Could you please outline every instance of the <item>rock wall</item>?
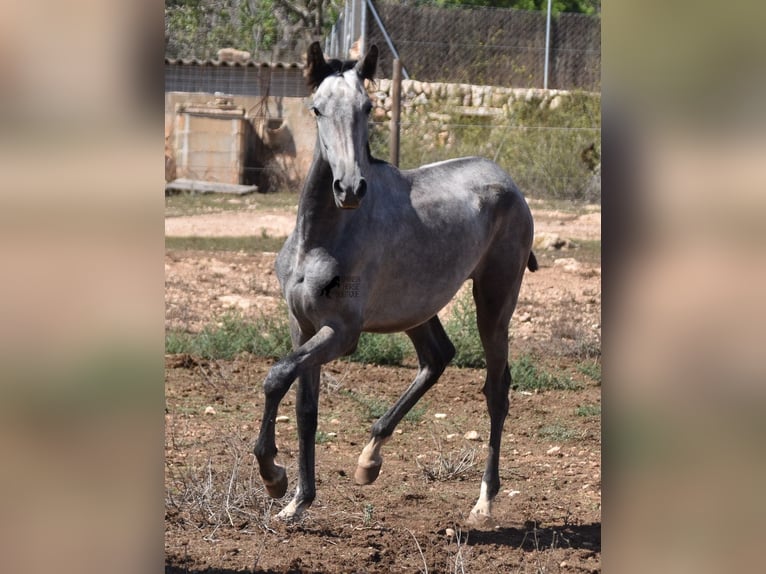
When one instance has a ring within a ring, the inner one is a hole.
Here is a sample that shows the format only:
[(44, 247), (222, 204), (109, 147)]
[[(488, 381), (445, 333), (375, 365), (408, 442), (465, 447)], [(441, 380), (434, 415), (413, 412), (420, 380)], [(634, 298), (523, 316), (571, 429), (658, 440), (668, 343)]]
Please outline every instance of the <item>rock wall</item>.
[[(433, 113), (437, 108), (474, 116), (506, 116), (518, 106), (535, 106), (541, 109), (558, 109), (572, 93), (564, 90), (548, 90), (529, 88), (513, 88), (447, 83), (429, 83), (412, 80), (403, 80), (401, 90), (402, 116), (423, 113)], [(388, 79), (382, 79), (368, 84), (368, 91), (374, 104), (373, 117), (376, 121), (384, 121), (392, 116), (392, 82)], [(598, 93), (592, 97), (600, 97)]]

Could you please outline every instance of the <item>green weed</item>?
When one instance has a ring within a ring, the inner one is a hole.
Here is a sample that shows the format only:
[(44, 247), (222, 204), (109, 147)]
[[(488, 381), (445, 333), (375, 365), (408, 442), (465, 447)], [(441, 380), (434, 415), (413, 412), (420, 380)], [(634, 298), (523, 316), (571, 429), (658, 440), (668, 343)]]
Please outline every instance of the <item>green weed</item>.
[(513, 390), (533, 392), (535, 391), (556, 390), (574, 390), (580, 388), (580, 384), (574, 381), (569, 377), (551, 374), (548, 371), (541, 369), (528, 355), (524, 355), (511, 364), (511, 373), (513, 382), (512, 386)]
[(399, 334), (381, 334), (364, 332), (361, 335), (356, 349), (354, 353), (347, 358), (350, 361), (361, 363), (381, 365), (399, 366), (410, 351), (409, 341), (405, 335)]
[(334, 436), (329, 433), (322, 431), (318, 430), (315, 435), (315, 444), (323, 444), (333, 441)]
[[(366, 396), (350, 390), (341, 389), (340, 393), (348, 397), (359, 406), (364, 419), (370, 421), (376, 420), (383, 416), (389, 409), (391, 405), (386, 401), (376, 397)], [(427, 403), (423, 403), (414, 406), (403, 418), (402, 420), (413, 423), (419, 422), (423, 417), (428, 407)]]
[(466, 368), (486, 368), (486, 360), (477, 325), (475, 308), (470, 291), (466, 291), (455, 300), (450, 316), (445, 325), (445, 331), (455, 346), (456, 354), (452, 361), (453, 365)]
[(596, 417), (601, 415), (601, 405), (582, 405), (577, 408), (575, 412), (577, 416), (588, 417)]
[(165, 248), (171, 250), (225, 251), (252, 253), (271, 252), (275, 253), (280, 250), (286, 239), (285, 237), (273, 237), (263, 233), (259, 236), (225, 237), (165, 237)]
[(554, 423), (554, 424), (543, 426), (538, 431), (538, 437), (549, 440), (556, 441), (565, 441), (574, 439), (580, 436), (578, 432), (568, 428), (560, 423)]
[(594, 361), (586, 361), (581, 363), (577, 367), (578, 371), (584, 374), (600, 385), (602, 380), (601, 371), (601, 363)]
[(208, 325), (199, 333), (170, 332), (166, 334), (166, 353), (187, 353), (209, 359), (230, 359), (242, 353), (250, 353), (257, 356), (271, 358), (280, 358), (290, 351), (291, 343), (287, 318), (283, 314), (269, 316), (265, 315), (249, 320), (236, 313), (229, 313), (220, 318), (216, 324)]

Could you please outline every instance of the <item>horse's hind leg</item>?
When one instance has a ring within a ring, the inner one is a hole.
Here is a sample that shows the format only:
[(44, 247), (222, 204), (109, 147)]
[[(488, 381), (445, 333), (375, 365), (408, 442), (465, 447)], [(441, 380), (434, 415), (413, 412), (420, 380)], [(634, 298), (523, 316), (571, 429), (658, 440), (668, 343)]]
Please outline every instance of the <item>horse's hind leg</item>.
[(391, 436), (396, 426), (406, 414), (438, 379), (455, 353), (455, 349), (446, 334), (438, 318), (434, 316), (424, 324), (406, 332), (414, 344), (419, 362), (419, 372), (410, 386), (397, 401), (372, 427), (370, 442), (364, 448), (359, 458), (355, 476), (356, 484), (370, 484), (377, 478), (382, 464), (381, 447)]
[(490, 431), (488, 455), (479, 498), (468, 519), (469, 524), (476, 526), (484, 526), (491, 525), (491, 510), (492, 502), (500, 488), (499, 470), (499, 459), (502, 434), (505, 419), (509, 409), (509, 392), (511, 384), (511, 376), (508, 361), (508, 331), (510, 319), (516, 306), (523, 270), (516, 276), (507, 277), (507, 266), (492, 266), (492, 270), (474, 278), (473, 293), (477, 311), (477, 323), (487, 362), (486, 382), (483, 389), (490, 417)]

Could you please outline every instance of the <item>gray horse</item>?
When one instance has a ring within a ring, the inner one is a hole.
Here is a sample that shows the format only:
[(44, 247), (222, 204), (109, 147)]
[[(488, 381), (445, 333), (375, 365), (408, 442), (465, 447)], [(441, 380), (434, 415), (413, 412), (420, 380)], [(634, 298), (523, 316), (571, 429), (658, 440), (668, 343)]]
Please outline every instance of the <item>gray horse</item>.
[(370, 440), (361, 453), (354, 479), (359, 484), (372, 484), (382, 466), (381, 447), (390, 438), (397, 424), (439, 377), (456, 352), (437, 316), (468, 278), (472, 279), (478, 326), (488, 365), (483, 389), (491, 420), (488, 457), (478, 500), (467, 521), (474, 526), (490, 524), (491, 504), (500, 487), (498, 468), (502, 429), (509, 407), (508, 330), (526, 268), (538, 269), (532, 249), (533, 221), (527, 204), (511, 178), (497, 164), (482, 158), (462, 158), (404, 171), (370, 156), (368, 140), (368, 117), (372, 106), (363, 82), (375, 74), (378, 52), (374, 45), (361, 62), (326, 61), (318, 42), (308, 49), (307, 77), (314, 94), (311, 108), (317, 120), (318, 139), (312, 164), (300, 198), (296, 227), (277, 256), (276, 270), (288, 310), (294, 351), (274, 364), (264, 381), (265, 407), (255, 451), (261, 476), (270, 496), (282, 497), (288, 488), (285, 468), (276, 463), (275, 424), (279, 404), (294, 381), (298, 379), (296, 410), (300, 454), (296, 494), (278, 516), (287, 521), (297, 519), (315, 498), (315, 440), (321, 365), (354, 351), (362, 331), (382, 333), (405, 332), (415, 347), (419, 363), (418, 375), (397, 402), (372, 427)]

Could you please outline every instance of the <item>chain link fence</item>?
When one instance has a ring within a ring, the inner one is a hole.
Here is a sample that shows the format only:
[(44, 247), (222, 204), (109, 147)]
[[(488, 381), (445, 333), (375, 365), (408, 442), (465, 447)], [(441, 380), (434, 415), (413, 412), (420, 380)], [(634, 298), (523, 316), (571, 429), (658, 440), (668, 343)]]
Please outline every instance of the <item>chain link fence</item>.
[[(472, 7), (443, 7), (434, 0), (411, 5), (388, 1), (350, 0), (325, 43), (326, 49), (333, 57), (356, 57), (359, 49), (375, 44), (380, 48), (379, 76), (391, 78), (394, 58), (398, 57), (403, 65), (405, 77), (422, 81), (520, 87), (543, 87), (546, 50), (546, 13), (542, 11)], [(551, 23), (548, 88), (555, 89), (600, 91), (601, 39), (601, 17), (570, 13), (561, 13), (552, 17)]]

